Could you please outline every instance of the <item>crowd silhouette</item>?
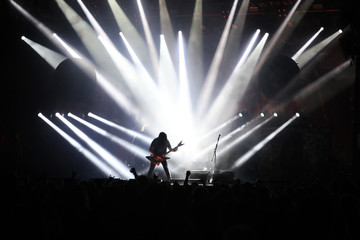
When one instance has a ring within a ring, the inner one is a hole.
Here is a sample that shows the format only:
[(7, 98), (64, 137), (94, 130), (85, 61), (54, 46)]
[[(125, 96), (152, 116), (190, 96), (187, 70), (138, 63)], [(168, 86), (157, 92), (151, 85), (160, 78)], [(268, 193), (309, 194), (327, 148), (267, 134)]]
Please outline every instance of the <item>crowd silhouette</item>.
[(124, 180), (112, 177), (82, 180), (76, 178), (76, 172), (68, 179), (55, 179), (44, 175), (40, 177), (19, 176), (14, 174), (2, 175), (1, 183), (2, 195), (2, 222), (1, 239), (22, 239), (26, 238), (45, 239), (159, 239), (209, 239), (230, 240), (235, 239), (256, 240), (273, 238), (280, 239), (360, 239), (360, 207), (359, 182), (350, 174), (340, 174), (327, 182), (304, 182), (275, 188), (260, 179), (253, 182), (236, 179), (231, 183), (216, 182), (209, 184), (188, 180), (192, 172), (186, 171), (184, 182), (169, 182), (139, 174), (132, 167), (133, 179)]

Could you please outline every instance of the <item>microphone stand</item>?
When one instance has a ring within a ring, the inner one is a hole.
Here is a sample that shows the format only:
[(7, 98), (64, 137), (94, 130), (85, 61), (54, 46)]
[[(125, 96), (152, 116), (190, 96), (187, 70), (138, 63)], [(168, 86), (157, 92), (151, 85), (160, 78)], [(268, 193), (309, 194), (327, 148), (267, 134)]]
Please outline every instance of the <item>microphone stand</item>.
[(215, 173), (216, 169), (216, 152), (218, 145), (219, 140), (221, 135), (219, 133), (219, 136), (218, 136), (214, 151), (214, 152), (211, 162), (215, 162), (213, 164), (213, 170), (212, 170), (210, 182), (212, 182), (214, 173)]

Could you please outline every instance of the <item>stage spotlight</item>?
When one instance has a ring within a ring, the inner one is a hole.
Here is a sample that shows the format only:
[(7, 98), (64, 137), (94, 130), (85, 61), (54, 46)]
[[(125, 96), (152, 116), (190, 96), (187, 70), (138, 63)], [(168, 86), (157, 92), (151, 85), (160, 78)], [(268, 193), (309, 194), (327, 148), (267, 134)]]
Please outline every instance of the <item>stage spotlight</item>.
[(325, 28), (321, 27), (305, 44), (292, 56), (292, 59), (296, 61), (297, 59), (305, 50), (315, 39), (324, 29)]
[[(229, 153), (230, 150), (245, 140), (254, 133), (265, 125), (274, 118), (271, 116), (267, 118), (260, 117), (260, 121), (258, 117), (252, 120), (247, 124), (245, 124), (224, 137), (223, 142), (226, 140), (236, 136), (235, 133), (241, 131), (246, 131), (235, 139), (234, 139), (221, 149), (218, 152), (218, 156), (222, 156), (225, 153)], [(246, 128), (246, 129), (243, 128), (247, 127)]]
[(266, 115), (262, 112), (261, 114), (260, 112), (260, 116), (263, 117)]
[(65, 132), (57, 126), (47, 118), (41, 113), (38, 113), (38, 117), (39, 117), (43, 120), (59, 134), (70, 144), (76, 149), (97, 167), (104, 173), (104, 176), (115, 175), (116, 172), (110, 167), (104, 163), (101, 159), (86, 148), (80, 143)]
[(155, 72), (157, 72), (158, 68), (158, 56), (154, 41), (152, 37), (152, 36), (149, 24), (143, 8), (142, 4), (140, 0), (137, 0), (138, 9), (139, 11), (141, 20), (146, 41), (150, 54), (150, 56), (149, 56), (154, 68)]
[[(76, 120), (82, 124), (88, 127), (99, 134), (107, 138), (113, 142), (118, 144), (130, 152), (137, 155), (143, 156), (147, 155), (148, 152), (141, 148), (135, 145), (134, 144), (124, 140), (97, 126), (89, 122), (82, 119), (71, 113), (68, 113), (68, 116)], [(143, 160), (147, 161), (146, 159)]]
[(124, 177), (126, 179), (130, 178), (132, 176), (126, 166), (120, 161), (114, 155), (108, 151), (103, 147), (92, 139), (86, 134), (74, 125), (63, 116), (56, 112), (55, 116), (57, 117), (68, 127), (94, 151), (97, 155), (102, 157), (106, 162), (106, 163), (118, 172), (120, 176)]
[(29, 45), (32, 49), (36, 51), (36, 53), (40, 55), (53, 69), (57, 69), (56, 68), (60, 63), (66, 59), (66, 57), (65, 56), (50, 49), (25, 37), (26, 36), (22, 36), (21, 39)]
[(318, 43), (314, 46), (309, 49), (308, 49), (299, 56), (296, 61), (297, 62), (299, 67), (302, 68), (313, 58), (328, 45), (338, 36), (343, 32), (340, 30), (336, 31), (336, 32), (329, 36), (325, 39)]
[(61, 45), (66, 50), (68, 54), (70, 54), (71, 57), (74, 58), (82, 59), (81, 55), (74, 49), (71, 47), (61, 38), (55, 33), (52, 34), (52, 35)]
[(131, 137), (136, 137), (146, 144), (150, 144), (152, 140), (152, 139), (145, 135), (133, 130), (125, 128), (126, 127), (121, 126), (110, 121), (101, 117), (90, 112), (89, 111), (88, 116), (102, 122), (107, 125), (115, 128), (126, 134)]
[[(259, 31), (256, 31), (252, 38), (251, 42), (247, 47), (245, 53), (241, 57), (235, 68), (234, 68), (229, 77), (225, 82), (225, 84), (220, 91), (215, 100), (214, 100), (206, 114), (206, 118), (211, 120), (207, 125), (209, 126), (213, 125), (211, 121), (222, 121), (232, 115), (232, 113), (236, 114), (237, 110), (237, 101), (232, 101), (240, 96), (244, 95), (245, 90), (250, 82), (252, 73), (260, 56), (261, 51), (266, 41), (268, 34), (265, 34), (261, 41), (257, 45), (250, 55), (248, 55), (248, 51), (253, 48), (253, 44), (257, 37)], [(227, 111), (223, 112), (226, 107)], [(243, 63), (241, 62), (246, 61)]]
[(245, 117), (249, 114), (248, 113), (247, 109), (243, 109), (245, 110), (240, 111), (238, 115), (240, 116), (238, 117)]
[(273, 113), (274, 117), (278, 117), (278, 115), (275, 111), (275, 113)]
[(243, 115), (240, 111), (239, 115), (236, 115), (222, 124), (214, 128), (206, 134), (202, 136), (199, 140), (200, 141), (205, 140), (203, 139), (208, 139), (208, 137), (214, 134), (217, 134), (222, 131), (231, 124), (239, 118), (243, 116)]
[(273, 132), (267, 136), (252, 148), (243, 155), (237, 160), (234, 163), (232, 167), (232, 169), (237, 168), (241, 166), (248, 160), (253, 156), (259, 151), (269, 142), (282, 131), (288, 126), (298, 117), (298, 113), (297, 113)]
[(117, 24), (121, 32), (122, 31), (123, 32), (127, 39), (131, 39), (132, 45), (136, 54), (137, 54), (142, 61), (146, 59), (149, 55), (149, 53), (148, 49), (144, 40), (141, 36), (139, 32), (130, 20), (126, 14), (124, 10), (116, 1), (117, 0), (108, 0), (109, 6), (110, 7), (115, 18)]
[(216, 81), (220, 68), (220, 64), (222, 60), (227, 40), (228, 40), (228, 36), (230, 32), (232, 23), (235, 13), (236, 7), (237, 9), (238, 0), (234, 0), (230, 13), (224, 28), (216, 50), (209, 69), (199, 96), (199, 102), (197, 112), (200, 117), (204, 112), (207, 107), (215, 85)]
[(21, 6), (19, 4), (12, 0), (9, 0), (10, 4), (22, 14), (28, 20), (42, 33), (53, 43), (56, 45), (54, 46), (60, 47), (57, 41), (54, 40), (52, 36), (53, 31), (49, 29), (45, 24), (41, 22), (33, 16)]
[(186, 63), (185, 48), (182, 33), (180, 30), (178, 33), (178, 37), (179, 59), (179, 106), (178, 110), (180, 113), (179, 117), (181, 117), (180, 121), (183, 123), (187, 123), (188, 126), (190, 126), (192, 121), (191, 117), (192, 115), (192, 107), (191, 102), (192, 102), (189, 89), (188, 77), (187, 74)]
[(300, 114), (298, 113), (295, 114), (296, 117), (300, 117)]

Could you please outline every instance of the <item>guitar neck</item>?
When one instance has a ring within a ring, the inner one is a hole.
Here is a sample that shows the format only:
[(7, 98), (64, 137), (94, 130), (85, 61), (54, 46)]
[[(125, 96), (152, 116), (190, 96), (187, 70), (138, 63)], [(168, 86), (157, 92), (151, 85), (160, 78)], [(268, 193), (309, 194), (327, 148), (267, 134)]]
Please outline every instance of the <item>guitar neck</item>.
[(161, 156), (165, 156), (171, 152), (176, 151), (174, 150), (183, 145), (181, 141), (175, 148), (172, 148), (172, 150), (170, 150)]

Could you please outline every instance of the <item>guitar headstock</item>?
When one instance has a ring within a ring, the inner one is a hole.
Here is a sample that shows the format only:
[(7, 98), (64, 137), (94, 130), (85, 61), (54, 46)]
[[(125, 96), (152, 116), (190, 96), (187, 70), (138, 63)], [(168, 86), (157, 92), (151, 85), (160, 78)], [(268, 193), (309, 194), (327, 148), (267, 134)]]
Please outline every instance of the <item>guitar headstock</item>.
[(183, 145), (185, 144), (181, 142), (183, 141), (180, 141), (177, 146), (178, 147), (179, 147)]

